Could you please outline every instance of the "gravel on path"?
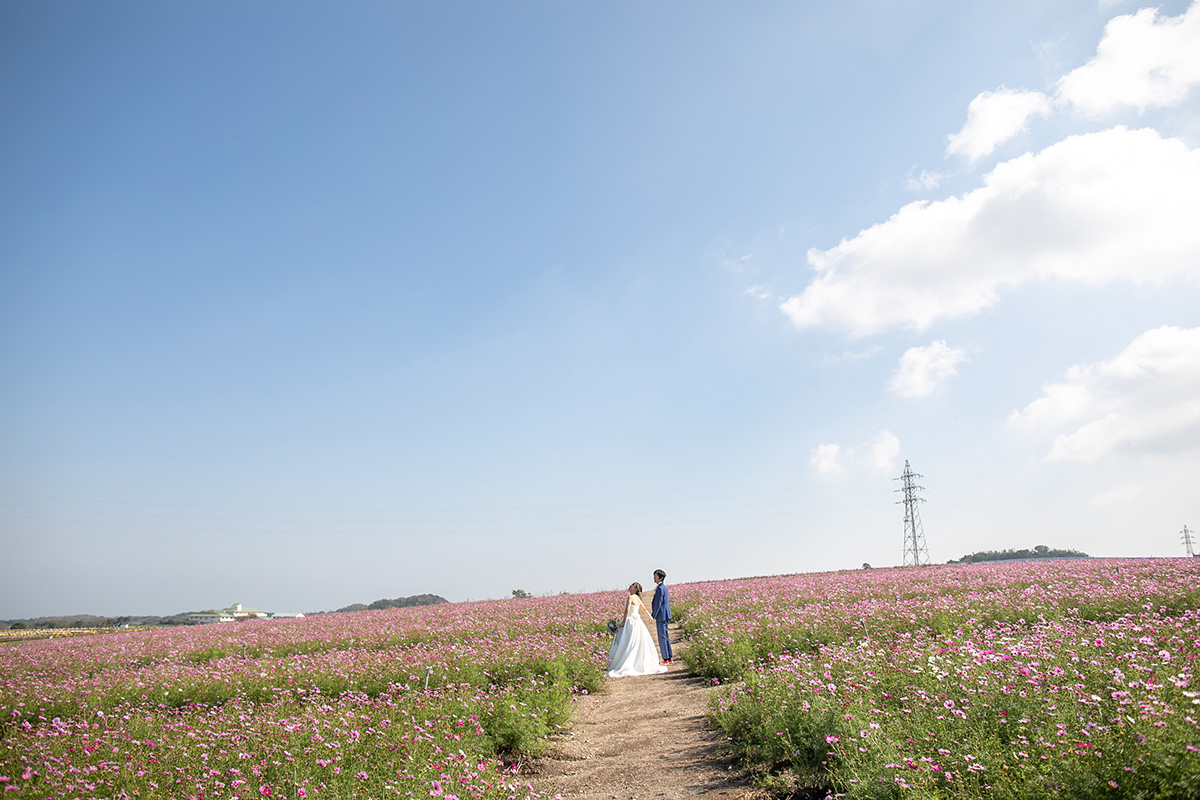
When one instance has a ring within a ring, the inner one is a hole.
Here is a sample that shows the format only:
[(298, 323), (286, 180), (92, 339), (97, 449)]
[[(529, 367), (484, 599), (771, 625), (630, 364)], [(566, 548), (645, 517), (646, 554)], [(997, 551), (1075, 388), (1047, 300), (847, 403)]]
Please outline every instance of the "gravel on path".
[[(764, 797), (754, 790), (734, 766), (722, 746), (725, 737), (708, 726), (705, 717), (711, 685), (689, 674), (677, 658), (665, 674), (609, 679), (602, 693), (578, 697), (569, 732), (557, 738), (548, 754), (533, 764), (535, 788), (547, 796), (561, 795), (564, 800), (681, 800), (685, 798), (709, 797), (745, 800)], [(672, 649), (687, 647), (680, 637), (672, 625)], [(653, 620), (642, 614), (653, 633)]]

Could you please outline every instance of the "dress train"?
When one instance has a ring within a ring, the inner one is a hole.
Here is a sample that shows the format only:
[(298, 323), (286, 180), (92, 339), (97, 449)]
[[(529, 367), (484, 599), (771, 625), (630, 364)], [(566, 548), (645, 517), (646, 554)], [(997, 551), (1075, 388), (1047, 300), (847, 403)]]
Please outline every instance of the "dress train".
[(659, 657), (655, 642), (641, 617), (638, 604), (630, 604), (634, 607), (628, 609), (625, 624), (617, 630), (608, 654), (608, 676), (612, 678), (665, 673), (669, 670), (666, 666), (659, 664)]

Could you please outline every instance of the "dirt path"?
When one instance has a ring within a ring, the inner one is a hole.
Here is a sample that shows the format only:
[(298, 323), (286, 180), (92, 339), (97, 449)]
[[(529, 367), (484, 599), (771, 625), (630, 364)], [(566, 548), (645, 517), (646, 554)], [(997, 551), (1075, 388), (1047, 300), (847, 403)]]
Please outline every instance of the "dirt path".
[[(702, 680), (689, 675), (679, 658), (678, 631), (672, 630), (671, 637), (676, 660), (665, 674), (607, 680), (604, 693), (579, 697), (569, 733), (557, 740), (552, 751), (534, 765), (537, 790), (569, 800), (678, 800), (701, 797), (748, 798), (759, 797), (718, 750), (724, 738), (708, 727), (705, 718), (710, 687)], [(653, 620), (643, 613), (643, 618), (653, 634)]]

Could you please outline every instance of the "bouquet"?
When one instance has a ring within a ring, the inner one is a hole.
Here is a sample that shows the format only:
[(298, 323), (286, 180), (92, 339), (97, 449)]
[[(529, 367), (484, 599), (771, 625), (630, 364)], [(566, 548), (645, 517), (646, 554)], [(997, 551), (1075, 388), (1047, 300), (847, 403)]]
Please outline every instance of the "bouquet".
[(610, 633), (615, 634), (620, 627), (620, 623), (614, 619), (610, 619), (607, 623), (607, 629)]

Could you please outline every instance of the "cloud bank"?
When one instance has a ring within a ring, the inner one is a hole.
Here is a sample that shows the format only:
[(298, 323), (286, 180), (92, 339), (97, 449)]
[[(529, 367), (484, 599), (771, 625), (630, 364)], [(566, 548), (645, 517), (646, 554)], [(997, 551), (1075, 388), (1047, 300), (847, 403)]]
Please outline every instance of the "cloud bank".
[[(941, 320), (968, 317), (997, 304), (1002, 291), (1035, 281), (1059, 281), (1101, 285), (1123, 280), (1135, 283), (1196, 279), (1200, 269), (1200, 227), (1194, 219), (1200, 204), (1200, 155), (1182, 142), (1149, 129), (1131, 130), (1119, 125), (1106, 131), (1081, 134), (997, 165), (974, 191), (936, 202), (920, 201), (903, 206), (894, 216), (826, 250), (810, 249), (807, 261), (817, 274), (800, 294), (785, 299), (780, 306), (797, 327), (840, 330), (858, 338), (896, 327), (923, 330)], [(1094, 115), (1120, 110), (1170, 106), (1182, 103), (1200, 80), (1200, 0), (1178, 17), (1162, 17), (1155, 8), (1113, 18), (1106, 26), (1094, 57), (1056, 82), (1053, 94), (1004, 88), (979, 94), (971, 103), (963, 129), (949, 137), (948, 151), (977, 161), (1029, 126), (1030, 119), (1056, 110)]]
[(1026, 129), (1032, 117), (1050, 114), (1054, 108), (1096, 116), (1130, 108), (1142, 112), (1152, 107), (1165, 107), (1180, 104), (1200, 80), (1200, 4), (1195, 4), (1179, 17), (1160, 17), (1157, 10), (1150, 8), (1109, 20), (1098, 46), (1096, 56), (1058, 80), (1052, 97), (1036, 91), (1003, 88), (978, 94), (969, 105), (967, 120), (961, 132), (949, 135), (948, 154), (963, 155), (975, 162)]
[(1130, 15), (1116, 17), (1107, 24), (1095, 57), (1059, 80), (1057, 87), (1057, 99), (1084, 113), (1098, 115), (1129, 107), (1139, 111), (1178, 104), (1200, 80), (1200, 2), (1194, 4), (1180, 17), (1160, 17), (1157, 9), (1147, 8)]
[(857, 338), (897, 327), (923, 330), (940, 320), (971, 316), (997, 303), (1000, 291), (1038, 280), (1104, 285), (1118, 280), (1139, 283), (1200, 278), (1200, 228), (1194, 217), (1200, 205), (1200, 152), (1150, 129), (1130, 130), (1120, 126), (1108, 130), (1070, 137), (1039, 152), (1003, 162), (985, 176), (983, 187), (937, 202), (919, 201), (903, 206), (894, 216), (827, 250), (809, 250), (808, 262), (818, 274), (803, 291), (780, 304), (796, 327), (840, 329)]
[(1012, 427), (1027, 430), (1061, 430), (1046, 458), (1051, 461), (1093, 462), (1115, 453), (1132, 452), (1176, 453), (1200, 450), (1200, 328), (1161, 327), (1142, 334), (1112, 360), (1069, 368), (1064, 381), (1044, 387), (1042, 396), (1009, 417)]

